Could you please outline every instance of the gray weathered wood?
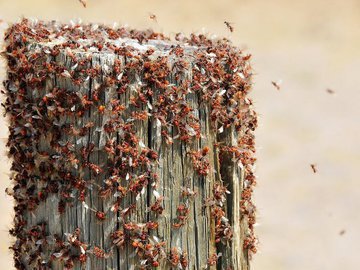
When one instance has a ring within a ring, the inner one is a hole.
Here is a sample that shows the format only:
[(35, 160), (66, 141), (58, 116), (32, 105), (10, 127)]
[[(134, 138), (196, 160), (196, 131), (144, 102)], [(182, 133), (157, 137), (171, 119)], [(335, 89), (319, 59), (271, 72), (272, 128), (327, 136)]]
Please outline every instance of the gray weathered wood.
[[(225, 142), (235, 145), (237, 136), (232, 127), (217, 137), (210, 125), (209, 104), (200, 104), (195, 94), (189, 94), (186, 99), (200, 121), (202, 137), (188, 144), (176, 139), (172, 145), (167, 145), (160, 135), (160, 127), (156, 121), (136, 122), (137, 135), (146, 146), (157, 151), (160, 157), (155, 172), (160, 176), (157, 190), (164, 198), (164, 214), (158, 217), (148, 211), (149, 204), (154, 203), (153, 188), (146, 189), (138, 201), (134, 196), (126, 197), (120, 207), (125, 208), (136, 202), (136, 210), (129, 215), (129, 221), (144, 223), (150, 220), (157, 220), (160, 226), (155, 233), (161, 239), (167, 239), (167, 250), (175, 247), (187, 252), (189, 261), (188, 269), (216, 269), (207, 265), (208, 256), (216, 252), (213, 220), (210, 207), (203, 207), (204, 200), (212, 196), (213, 183), (218, 180), (227, 184), (231, 192), (227, 205), (227, 213), (234, 231), (234, 237), (230, 248), (221, 247), (223, 262), (219, 269), (248, 270), (249, 266), (248, 256), (243, 251), (242, 244), (247, 228), (240, 216), (240, 201), (243, 179), (243, 171), (228, 157), (220, 165), (218, 153), (213, 144)], [(108, 174), (95, 175), (87, 169), (81, 176), (87, 181), (92, 183), (84, 202), (92, 209), (88, 209), (77, 199), (71, 207), (66, 207), (65, 213), (60, 215), (57, 210), (59, 200), (57, 196), (52, 195), (32, 213), (27, 213), (28, 228), (43, 221), (47, 222), (50, 235), (56, 234), (63, 237), (74, 232), (76, 228), (81, 228), (81, 239), (92, 246), (98, 246), (112, 254), (106, 259), (90, 256), (83, 269), (132, 269), (139, 264), (132, 247), (117, 249), (112, 245), (111, 233), (120, 227), (119, 215), (110, 215), (111, 207), (115, 200), (111, 196), (105, 200), (99, 198), (99, 187), (103, 186)], [(88, 147), (91, 142), (96, 146), (90, 156), (89, 161), (98, 164), (106, 164), (108, 156), (102, 149), (108, 139), (118, 140), (121, 135), (115, 132), (107, 136), (103, 130), (107, 115), (102, 115), (95, 111), (90, 110), (89, 114), (79, 120), (66, 117), (59, 120), (59, 124), (71, 123), (77, 129), (91, 121), (95, 123), (88, 137), (73, 137), (74, 150), (77, 155), (82, 147)], [(123, 63), (133, 60), (107, 53), (76, 52), (76, 56), (80, 59), (91, 56), (91, 67), (101, 67), (101, 74), (94, 79), (90, 79), (80, 86), (75, 86), (69, 78), (58, 76), (48, 79), (46, 89), (51, 90), (56, 87), (88, 96), (99, 87), (103, 87), (105, 74), (111, 72), (116, 58)], [(187, 153), (208, 145), (212, 154), (209, 159), (211, 168), (216, 170), (205, 177), (198, 175), (194, 170)], [(181, 189), (185, 185), (197, 192), (195, 199), (187, 201), (191, 210), (188, 221), (184, 227), (176, 229), (172, 226), (177, 216), (177, 207), (182, 202)], [(112, 98), (120, 99), (122, 103), (128, 106), (131, 93), (140, 82), (135, 73), (126, 93), (120, 96), (109, 86), (100, 95), (101, 102), (108, 105)], [(70, 57), (63, 51), (56, 58), (49, 56), (53, 60), (70, 70), (74, 64)], [(38, 150), (52, 151), (48, 144), (51, 134), (45, 134)], [(106, 213), (106, 220), (102, 222), (95, 218), (95, 214), (92, 208)], [(63, 263), (56, 260), (53, 264), (53, 269), (64, 269)], [(76, 167), (66, 164), (73, 172), (79, 176)], [(161, 42), (157, 52), (151, 57), (155, 59), (161, 52)], [(168, 131), (175, 139), (177, 134), (174, 128)], [(191, 67), (184, 77), (191, 78)], [(168, 79), (171, 84), (176, 82), (171, 75)], [(169, 57), (169, 66), (173, 64), (174, 58)], [(165, 264), (161, 269), (170, 269), (169, 264)], [(127, 110), (124, 115), (125, 119), (131, 113)], [(61, 140), (65, 141), (69, 138), (63, 135)], [(44, 93), (28, 93), (42, 96)], [(122, 179), (122, 185), (126, 185), (126, 180)], [(192, 59), (185, 59), (191, 64)], [(75, 267), (80, 270), (80, 263)], [(152, 90), (157, 95), (156, 89)]]

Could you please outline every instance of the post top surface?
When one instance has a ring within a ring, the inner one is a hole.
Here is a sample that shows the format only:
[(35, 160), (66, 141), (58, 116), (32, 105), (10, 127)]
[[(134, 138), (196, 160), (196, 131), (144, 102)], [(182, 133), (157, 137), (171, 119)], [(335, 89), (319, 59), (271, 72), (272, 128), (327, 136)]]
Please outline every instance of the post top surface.
[(220, 39), (209, 38), (202, 34), (197, 35), (192, 33), (188, 38), (180, 33), (176, 34), (173, 40), (161, 33), (157, 33), (152, 30), (137, 30), (120, 27), (117, 28), (99, 24), (84, 24), (72, 22), (68, 24), (61, 23), (56, 21), (46, 22), (36, 20), (24, 19), (18, 23), (13, 24), (8, 30), (5, 36), (5, 40), (15, 45), (15, 47), (23, 47), (24, 44), (38, 44), (42, 46), (51, 47), (69, 48), (75, 52), (83, 52), (94, 53), (98, 52), (105, 53), (118, 53), (125, 50), (137, 53), (144, 53), (149, 50), (154, 50), (157, 55), (168, 55), (175, 47), (182, 47), (184, 55), (193, 55), (195, 51), (199, 51), (212, 52), (215, 48), (238, 54), (242, 53), (240, 49), (233, 46), (229, 40), (224, 38)]

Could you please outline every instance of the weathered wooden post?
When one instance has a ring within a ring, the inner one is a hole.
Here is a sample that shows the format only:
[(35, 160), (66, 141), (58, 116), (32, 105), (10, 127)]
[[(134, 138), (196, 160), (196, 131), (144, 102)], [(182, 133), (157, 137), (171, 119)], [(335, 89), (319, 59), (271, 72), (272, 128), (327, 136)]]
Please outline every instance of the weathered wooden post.
[(16, 202), (14, 226), (10, 233), (17, 239), (13, 247), (16, 269), (235, 269), (249, 269), (249, 257), (256, 249), (253, 231), (255, 208), (251, 200), (252, 188), (255, 183), (252, 167), (254, 163), (254, 130), (256, 126), (256, 115), (247, 95), (251, 87), (250, 55), (245, 55), (226, 40), (211, 40), (202, 35), (191, 35), (190, 39), (177, 34), (174, 41), (151, 31), (136, 31), (123, 28), (115, 29), (106, 26), (33, 22), (25, 19), (19, 23), (12, 25), (6, 33), (6, 57), (8, 64), (8, 79), (4, 82), (7, 98), (4, 106), (9, 119), (9, 153), (14, 162), (12, 166), (14, 187), (11, 192)]

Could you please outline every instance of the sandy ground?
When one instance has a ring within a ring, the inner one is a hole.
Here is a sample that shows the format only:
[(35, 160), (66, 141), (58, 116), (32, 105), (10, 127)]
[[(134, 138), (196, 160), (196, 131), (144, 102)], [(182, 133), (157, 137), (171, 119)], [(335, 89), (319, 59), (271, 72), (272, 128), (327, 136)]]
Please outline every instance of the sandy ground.
[[(258, 158), (256, 200), (258, 208), (258, 222), (257, 233), (260, 240), (259, 252), (253, 259), (253, 270), (265, 269), (276, 270), (358, 269), (360, 258), (357, 253), (360, 249), (360, 217), (356, 210), (360, 208), (359, 170), (360, 166), (360, 105), (360, 78), (359, 74), (360, 58), (360, 3), (355, 0), (309, 0), (297, 1), (275, 0), (247, 0), (229, 1), (199, 0), (195, 1), (181, 0), (152, 0), (142, 1), (88, 0), (88, 8), (84, 9), (76, 0), (34, 0), (30, 1), (16, 0), (0, 0), (0, 18), (12, 22), (22, 16), (66, 20), (80, 17), (85, 21), (127, 24), (133, 27), (144, 28), (151, 27), (166, 33), (201, 31), (229, 37), (237, 44), (247, 48), (253, 55), (253, 65), (256, 72), (253, 96), (260, 118), (260, 126), (257, 132)], [(1, 214), (0, 223), (0, 269), (12, 269), (11, 253), (7, 248), (10, 242), (7, 232), (11, 224), (12, 217), (11, 200), (0, 191)], [(9, 164), (5, 154), (6, 122), (0, 118), (0, 151), (1, 191), (9, 185)], [(232, 22), (235, 30), (230, 36), (223, 23), (224, 19)], [(283, 79), (283, 84), (280, 91), (275, 90), (269, 81)], [(158, 16), (158, 24), (149, 20), (149, 11)], [(309, 163), (317, 163), (318, 174), (312, 173)], [(331, 95), (326, 92), (327, 87), (333, 89), (337, 94)]]

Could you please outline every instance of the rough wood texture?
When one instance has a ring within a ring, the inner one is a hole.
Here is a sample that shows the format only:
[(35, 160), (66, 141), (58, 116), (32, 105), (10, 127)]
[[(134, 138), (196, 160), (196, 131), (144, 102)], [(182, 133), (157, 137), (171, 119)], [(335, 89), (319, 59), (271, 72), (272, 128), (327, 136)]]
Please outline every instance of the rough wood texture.
[[(247, 57), (224, 41), (211, 41), (200, 36), (174, 42), (153, 39), (150, 32), (128, 32), (124, 29), (116, 29), (117, 38), (103, 39), (98, 37), (115, 35), (110, 28), (78, 25), (67, 26), (34, 24), (25, 20), (9, 30), (7, 37), (7, 57), (9, 65), (9, 80), (5, 82), (8, 97), (5, 107), (10, 116), (10, 135), (8, 144), (14, 163), (12, 170), (16, 173), (14, 195), (17, 205), (13, 235), (18, 238), (14, 246), (16, 268), (21, 269), (135, 269), (140, 268), (249, 270), (249, 252), (255, 252), (255, 239), (253, 235), (254, 213), (255, 209), (251, 201), (252, 184), (256, 183), (252, 171), (254, 149), (252, 132), (256, 125), (256, 116), (246, 95), (250, 87), (250, 70)], [(74, 48), (66, 41), (71, 37), (76, 40)], [(133, 112), (146, 114), (137, 119)], [(158, 212), (154, 205), (162, 207)], [(148, 37), (138, 39), (140, 34)], [(23, 68), (26, 63), (32, 68)]]

